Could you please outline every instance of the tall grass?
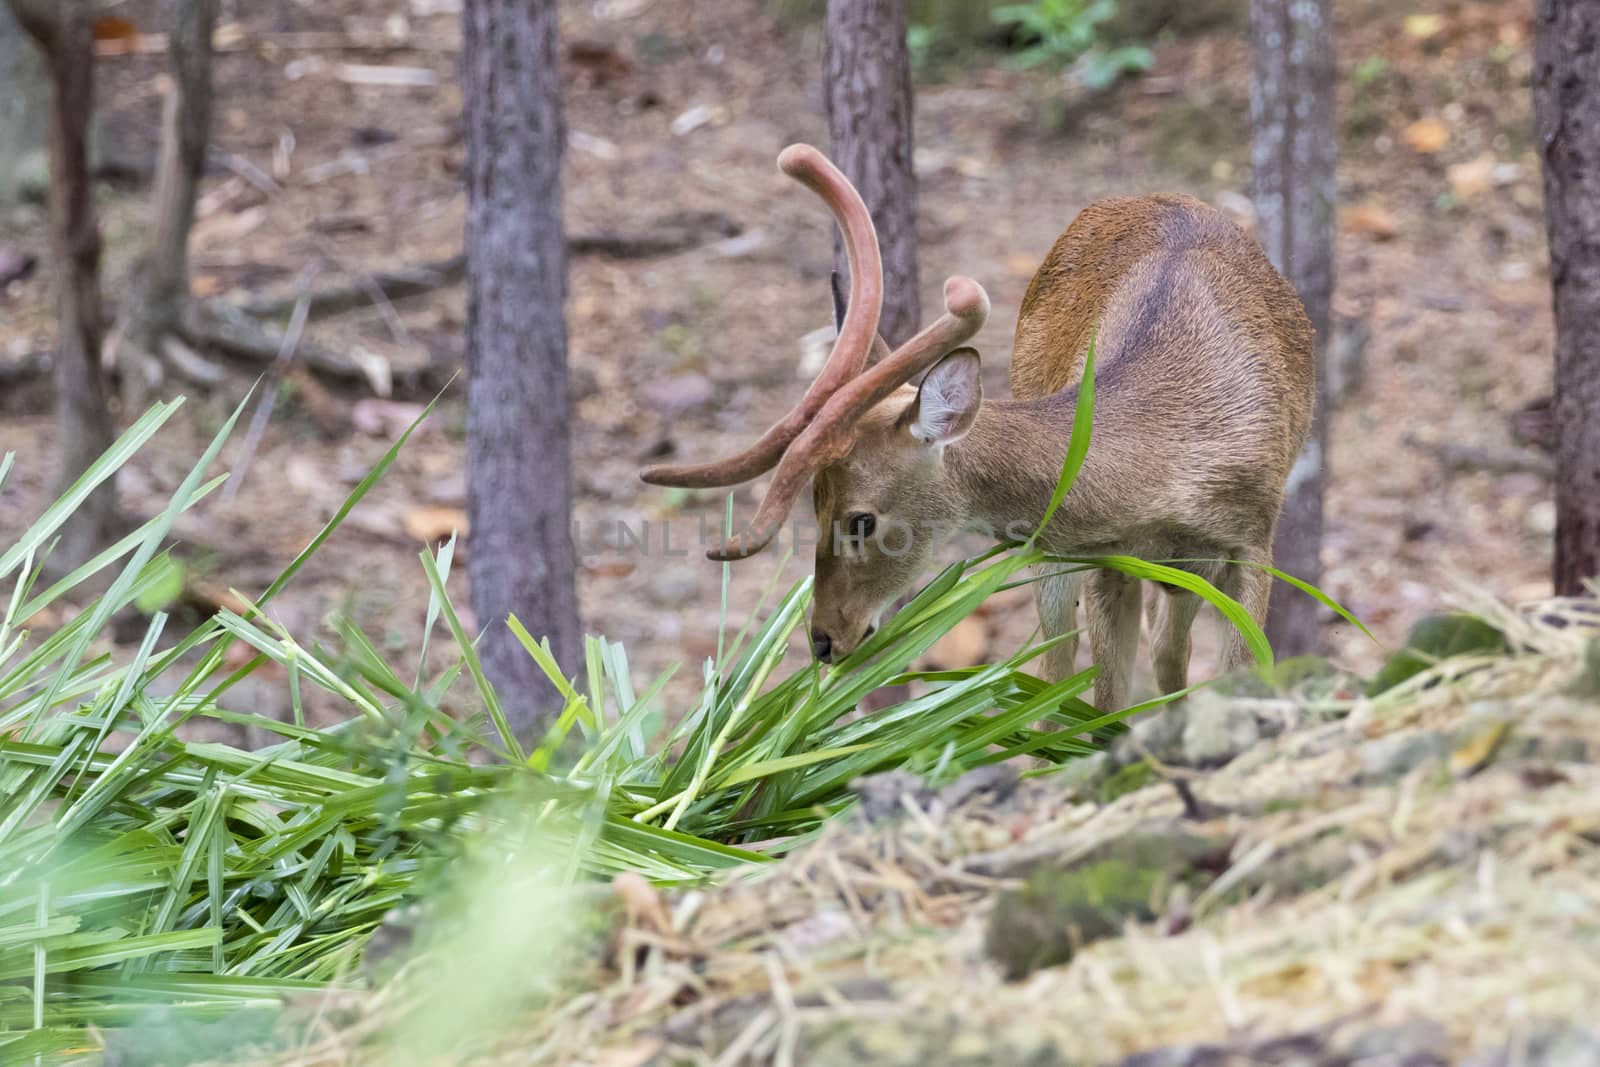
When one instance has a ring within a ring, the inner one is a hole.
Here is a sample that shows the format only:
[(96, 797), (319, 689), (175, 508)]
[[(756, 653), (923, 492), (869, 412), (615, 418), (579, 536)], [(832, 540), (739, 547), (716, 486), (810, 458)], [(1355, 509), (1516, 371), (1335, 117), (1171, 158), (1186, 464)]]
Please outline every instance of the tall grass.
[[(397, 666), (349, 619), (336, 657), (275, 623), (268, 609), (388, 468), (412, 431), (408, 429), (276, 580), (180, 635), (158, 611), (131, 656), (107, 652), (106, 630), (172, 573), (164, 545), (175, 521), (221, 483), (209, 474), (238, 416), (229, 418), (161, 513), (72, 575), (41, 589), (40, 569), (54, 533), (94, 486), (115, 474), (177, 410), (177, 403), (155, 407), (0, 556), (0, 581), (12, 583), (0, 623), (0, 1063), (61, 1062), (96, 1046), (95, 1033), (153, 1017), (196, 1022), (277, 1010), (285, 996), (356, 978), (363, 945), (394, 907), (439, 890), (464, 854), (496, 849), (514, 825), (518, 854), (532, 857), (541, 893), (630, 870), (665, 884), (691, 884), (719, 871), (770, 862), (852, 804), (851, 780), (887, 768), (910, 768), (938, 780), (1021, 755), (1056, 764), (1099, 749), (1139, 707), (1100, 713), (1083, 701), (1095, 669), (1047, 685), (1027, 669), (1049, 643), (1033, 643), (998, 663), (935, 673), (906, 667), (994, 592), (1018, 584), (1048, 556), (1032, 545), (1002, 546), (944, 569), (850, 658), (830, 670), (785, 662), (791, 634), (803, 624), (812, 592), (809, 578), (784, 591), (732, 633), (725, 617), (717, 655), (702, 665), (700, 698), (676, 716), (661, 706), (667, 676), (636, 681), (623, 648), (598, 636), (587, 639), (585, 671), (569, 679), (519, 619), (507, 621), (558, 693), (560, 711), (530, 749), (512, 733), (447, 590), (455, 542), (421, 552), (419, 577), (431, 589), (419, 663)], [(270, 663), (282, 666), (295, 721), (268, 719), (235, 702), (240, 682)], [(1140, 561), (1075, 561), (1188, 584), (1232, 616), (1239, 606), (1185, 572)], [(196, 739), (186, 726), (201, 720), (262, 730), (275, 741), (254, 751)], [(309, 688), (332, 696), (347, 718), (325, 729), (307, 728), (299, 711)], [(30, 636), (25, 622), (66, 598), (88, 600), (51, 634)], [(870, 713), (855, 713), (866, 692), (907, 681), (919, 683), (910, 700)], [(448, 634), (448, 665), (430, 673), (426, 646)], [(480, 711), (464, 718), (445, 711), (465, 691)], [(1271, 655), (1249, 617), (1237, 619), (1264, 660)], [(0, 459), (0, 492), (14, 459)]]

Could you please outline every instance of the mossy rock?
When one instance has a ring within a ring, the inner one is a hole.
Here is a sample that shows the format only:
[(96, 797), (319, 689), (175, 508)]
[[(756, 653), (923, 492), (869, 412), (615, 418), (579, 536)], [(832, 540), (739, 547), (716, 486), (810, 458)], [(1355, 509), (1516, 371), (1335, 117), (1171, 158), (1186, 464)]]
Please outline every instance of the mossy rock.
[(1123, 767), (1112, 774), (1100, 784), (1097, 799), (1102, 804), (1108, 804), (1127, 794), (1137, 791), (1158, 781), (1159, 777), (1149, 760), (1142, 760)]
[(1439, 662), (1456, 656), (1506, 653), (1508, 647), (1504, 636), (1498, 629), (1479, 617), (1461, 612), (1425, 617), (1414, 626), (1403, 649), (1390, 658), (1368, 688), (1368, 695), (1376, 695), (1395, 687)]
[(1117, 934), (1128, 920), (1148, 921), (1154, 918), (1165, 894), (1180, 883), (1198, 888), (1225, 867), (1230, 847), (1228, 841), (1179, 832), (1133, 834), (1107, 842), (1067, 867), (1049, 868), (1032, 873), (1020, 889), (1008, 891), (997, 900), (985, 939), (985, 953), (998, 963), (1008, 980), (1018, 980), (1039, 969), (1068, 962), (1080, 947)]

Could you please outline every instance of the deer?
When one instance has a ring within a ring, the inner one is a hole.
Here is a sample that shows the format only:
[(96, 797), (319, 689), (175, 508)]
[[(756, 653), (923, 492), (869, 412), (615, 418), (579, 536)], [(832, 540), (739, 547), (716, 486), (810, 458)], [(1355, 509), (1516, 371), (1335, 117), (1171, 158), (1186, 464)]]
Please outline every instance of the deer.
[[(1315, 380), (1311, 324), (1296, 293), (1246, 231), (1217, 209), (1187, 195), (1161, 194), (1098, 200), (1078, 213), (1035, 272), (1019, 309), (1009, 370), (1010, 400), (984, 397), (979, 353), (968, 344), (988, 319), (990, 300), (978, 282), (958, 274), (945, 281), (943, 315), (892, 351), (877, 331), (884, 293), (877, 237), (858, 191), (818, 149), (799, 143), (780, 153), (779, 168), (821, 198), (842, 231), (849, 273), (848, 296), (829, 357), (798, 403), (747, 450), (716, 463), (652, 466), (640, 474), (651, 485), (704, 488), (733, 486), (775, 471), (750, 525), (706, 551), (712, 561), (745, 560), (769, 544), (809, 481), (819, 528), (810, 629), (813, 655), (823, 663), (838, 663), (874, 633), (886, 608), (915, 585), (953, 531), (974, 526), (1026, 538), (1044, 518), (1062, 470), (1091, 343), (1096, 370), (1090, 446), (1075, 481), (1035, 543), (1052, 556), (1125, 555), (1178, 562), (1239, 602), (1259, 625), (1266, 619), (1274, 527), (1312, 419)], [(1105, 712), (1126, 706), (1144, 609), (1144, 582), (1112, 570), (1041, 566), (1033, 581), (1042, 635), (1060, 639), (1041, 656), (1041, 676), (1060, 681), (1077, 669), (1079, 600), (1084, 605), (1097, 708)], [(1155, 683), (1164, 695), (1186, 688), (1198, 595), (1159, 582), (1148, 609)], [(1221, 669), (1244, 667), (1252, 658), (1244, 637), (1224, 622)]]

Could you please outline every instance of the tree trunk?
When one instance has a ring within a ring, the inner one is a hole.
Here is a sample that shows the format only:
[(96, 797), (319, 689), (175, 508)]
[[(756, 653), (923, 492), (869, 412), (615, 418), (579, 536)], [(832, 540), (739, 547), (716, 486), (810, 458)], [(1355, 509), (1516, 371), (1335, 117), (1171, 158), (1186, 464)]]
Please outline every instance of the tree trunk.
[[(868, 207), (879, 241), (884, 273), (884, 300), (878, 333), (892, 346), (908, 341), (920, 328), (919, 274), (916, 234), (916, 178), (913, 165), (913, 97), (907, 30), (906, 0), (827, 0), (824, 93), (834, 161), (855, 186)], [(886, 687), (867, 695), (861, 706), (867, 710), (886, 707), (909, 698), (907, 686)], [(835, 230), (835, 277), (848, 280), (849, 268), (841, 233)], [(902, 598), (892, 609), (898, 611), (910, 598)]]
[[(1331, 0), (1252, 0), (1253, 69), (1251, 107), (1254, 130), (1254, 196), (1258, 238), (1270, 259), (1298, 291), (1315, 330), (1316, 410), (1309, 438), (1291, 473), (1273, 547), (1276, 566), (1311, 583), (1320, 583), (1325, 466), (1328, 453), (1325, 357), (1329, 345), (1335, 228), (1335, 91), (1337, 86)], [(1280, 656), (1317, 653), (1321, 643), (1318, 603), (1284, 583), (1274, 584), (1266, 631)]]
[[(105, 399), (99, 360), (103, 333), (99, 271), (101, 245), (94, 203), (87, 142), (94, 98), (92, 12), (89, 0), (60, 0), (59, 4), (12, 3), (14, 13), (43, 49), (51, 80), (49, 208), (52, 256), (56, 273), (60, 336), (54, 378), (61, 459), (59, 490), (64, 491), (110, 446), (114, 435)], [(64, 528), (48, 567), (53, 572), (66, 571), (94, 556), (114, 530), (116, 510), (114, 489), (108, 481), (87, 499)]]
[(571, 489), (564, 303), (566, 272), (560, 190), (561, 130), (556, 0), (467, 0), (463, 12), (464, 46), (462, 65), (466, 111), (469, 194), (467, 229), (468, 506), (471, 535), (471, 596), (480, 627), (482, 659), (519, 734), (528, 736), (555, 703), (548, 683), (505, 625), (512, 613), (536, 636), (547, 636), (563, 670), (575, 671), (581, 660), (581, 634), (575, 585), (576, 562), (571, 532)]
[(154, 184), (155, 223), (150, 248), (138, 281), (127, 301), (122, 330), (124, 345), (119, 355), (125, 397), (132, 415), (145, 405), (147, 387), (159, 384), (164, 375), (162, 361), (166, 348), (177, 343), (191, 297), (188, 244), (209, 141), (213, 95), (211, 39), (216, 16), (216, 0), (169, 0), (170, 55), (173, 66), (173, 85), (164, 104), (160, 153)]
[(37, 49), (25, 37), (9, 7), (0, 2), (0, 211), (16, 203), (22, 176), (22, 163), (25, 158), (43, 150), (46, 143), (47, 76)]
[[(905, 0), (828, 0), (824, 92), (832, 145), (832, 159), (855, 185), (869, 209), (878, 234), (884, 268), (885, 296), (879, 331), (892, 346), (906, 341), (920, 329), (919, 280), (916, 239), (916, 181), (913, 165), (913, 104)], [(849, 278), (841, 235), (835, 234), (835, 264), (841, 278)]]
[(1553, 578), (1557, 595), (1580, 595), (1583, 581), (1600, 575), (1600, 8), (1590, 0), (1539, 0), (1536, 10), (1534, 98), (1543, 163), (1546, 214), (1556, 330), (1555, 388), (1556, 528)]

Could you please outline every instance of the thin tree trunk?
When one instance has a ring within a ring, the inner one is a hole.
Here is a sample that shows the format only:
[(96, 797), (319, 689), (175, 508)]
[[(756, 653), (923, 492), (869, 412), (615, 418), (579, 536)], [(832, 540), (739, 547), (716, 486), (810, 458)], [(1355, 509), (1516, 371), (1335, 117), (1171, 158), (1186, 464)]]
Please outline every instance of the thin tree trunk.
[(162, 361), (166, 346), (177, 344), (191, 300), (188, 244), (209, 141), (213, 98), (211, 41), (216, 15), (216, 0), (169, 0), (170, 52), (174, 79), (164, 106), (160, 152), (154, 187), (155, 227), (143, 271), (128, 300), (122, 332), (125, 345), (119, 354), (125, 397), (133, 415), (145, 404), (147, 389), (164, 378)]
[[(95, 209), (87, 143), (94, 99), (92, 10), (88, 0), (60, 0), (59, 4), (13, 3), (13, 11), (42, 48), (51, 77), (49, 210), (52, 254), (57, 276), (60, 339), (55, 368), (56, 417), (61, 453), (59, 488), (64, 491), (110, 446), (114, 434), (106, 404), (99, 361), (103, 332), (99, 270), (101, 244)], [(68, 523), (49, 562), (51, 571), (67, 570), (89, 559), (104, 543), (114, 529), (116, 510), (115, 492), (108, 481), (85, 501)]]
[[(916, 178), (913, 165), (914, 106), (907, 32), (906, 0), (827, 0), (824, 95), (830, 130), (832, 159), (858, 189), (871, 214), (880, 245), (884, 278), (884, 300), (878, 333), (893, 346), (905, 342), (920, 329), (919, 273), (916, 234)], [(908, 698), (908, 688), (886, 687), (867, 695), (861, 705), (869, 710), (888, 706)], [(847, 280), (849, 268), (841, 234), (835, 229), (835, 276)], [(892, 610), (899, 610), (910, 598), (902, 598)]]
[(548, 636), (562, 669), (575, 671), (582, 656), (571, 527), (571, 485), (564, 307), (566, 264), (559, 181), (563, 131), (560, 111), (556, 0), (467, 0), (463, 13), (464, 47), (462, 66), (466, 107), (469, 189), (467, 236), (468, 481), (472, 604), (484, 634), (479, 651), (519, 735), (529, 735), (552, 705), (548, 683), (505, 625), (512, 613), (536, 636)]
[[(1254, 200), (1260, 241), (1270, 259), (1297, 289), (1315, 330), (1316, 374), (1316, 410), (1310, 436), (1290, 475), (1284, 508), (1277, 525), (1274, 554), (1277, 567), (1312, 583), (1320, 582), (1325, 469), (1328, 452), (1325, 357), (1330, 337), (1330, 313), (1334, 278), (1335, 154), (1334, 96), (1337, 82), (1331, 0), (1251, 0), (1254, 65), (1250, 100), (1254, 130)], [(1282, 582), (1272, 592), (1266, 631), (1279, 655), (1317, 653), (1321, 643), (1318, 603)]]
[[(885, 296), (879, 331), (892, 346), (908, 339), (920, 328), (919, 279), (916, 239), (916, 181), (913, 165), (913, 103), (905, 0), (828, 0), (824, 92), (832, 145), (832, 158), (860, 192), (869, 209), (878, 234), (884, 267)], [(841, 235), (835, 234), (835, 263), (841, 279), (849, 276)]]
[(1591, 0), (1539, 0), (1536, 10), (1534, 98), (1543, 163), (1546, 213), (1556, 331), (1555, 392), (1556, 527), (1553, 578), (1558, 595), (1580, 595), (1584, 579), (1600, 577), (1600, 7)]

